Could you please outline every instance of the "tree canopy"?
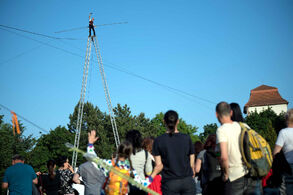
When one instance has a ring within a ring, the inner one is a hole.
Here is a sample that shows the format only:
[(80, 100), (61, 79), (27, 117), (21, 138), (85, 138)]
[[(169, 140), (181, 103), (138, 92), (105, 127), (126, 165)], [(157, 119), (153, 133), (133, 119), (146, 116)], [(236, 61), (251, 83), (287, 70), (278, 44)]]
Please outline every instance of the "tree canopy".
[(250, 127), (256, 131), (267, 140), (270, 145), (271, 149), (273, 149), (276, 141), (277, 136), (279, 131), (286, 126), (285, 120), (284, 113), (282, 113), (278, 115), (271, 109), (267, 109), (259, 113), (255, 112), (250, 113), (247, 117), (246, 115), (245, 121)]
[[(1, 181), (2, 181), (4, 174), (5, 169), (11, 165), (12, 160), (12, 156), (16, 154), (19, 154), (25, 157), (26, 161), (30, 162), (29, 161), (29, 156), (37, 140), (36, 139), (31, 136), (33, 135), (24, 136), (25, 127), (19, 121), (20, 131), (21, 129), (20, 134), (13, 135), (12, 125), (7, 123), (5, 123), (1, 120), (0, 121), (0, 149), (1, 147), (0, 154), (0, 177)], [(4, 118), (2, 116), (1, 115), (0, 119)]]
[[(3, 178), (4, 170), (11, 165), (11, 157), (17, 153), (25, 156), (27, 163), (31, 164), (36, 171), (47, 171), (46, 162), (50, 159), (58, 160), (59, 156), (67, 156), (71, 160), (72, 154), (64, 144), (68, 142), (73, 144), (75, 136), (78, 111), (78, 103), (73, 110), (73, 113), (69, 115), (69, 122), (67, 127), (62, 126), (58, 126), (54, 129), (51, 129), (48, 134), (44, 134), (37, 139), (30, 135), (24, 136), (25, 127), (20, 123), (21, 134), (13, 136), (12, 125), (2, 121), (3, 116), (0, 115), (0, 145), (1, 149), (0, 160), (0, 174)], [(103, 112), (96, 106), (87, 101), (84, 106), (80, 142), (79, 147), (85, 151), (87, 144), (87, 133), (93, 129), (97, 131), (97, 135), (99, 139), (95, 144), (95, 148), (98, 155), (102, 158), (110, 158), (112, 154), (116, 149), (109, 115), (105, 112)], [(126, 132), (133, 129), (140, 131), (143, 137), (147, 137), (151, 136), (156, 137), (165, 133), (166, 129), (163, 121), (164, 113), (160, 112), (152, 118), (147, 118), (143, 112), (136, 115), (132, 113), (128, 105), (118, 105), (113, 109), (117, 125), (120, 141), (124, 140)], [(273, 149), (277, 132), (285, 126), (284, 114), (277, 115), (270, 108), (260, 113), (252, 113), (244, 119), (249, 126), (261, 134), (270, 144)], [(217, 123), (208, 124), (203, 127), (204, 131), (198, 135), (198, 128), (197, 127), (187, 123), (184, 119), (180, 118), (178, 128), (180, 132), (189, 134), (193, 142), (200, 140), (204, 143), (208, 135), (216, 132), (217, 128)], [(77, 166), (86, 160), (81, 156), (78, 156)]]

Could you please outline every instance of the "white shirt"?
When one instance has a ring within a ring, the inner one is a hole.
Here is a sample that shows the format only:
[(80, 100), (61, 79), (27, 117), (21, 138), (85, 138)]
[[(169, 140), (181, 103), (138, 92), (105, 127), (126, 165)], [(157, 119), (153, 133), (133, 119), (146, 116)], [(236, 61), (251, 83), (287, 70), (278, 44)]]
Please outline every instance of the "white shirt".
[(293, 128), (285, 128), (280, 131), (277, 139), (276, 144), (276, 145), (281, 146), (287, 161), (289, 164), (293, 164)]
[(234, 123), (226, 123), (219, 127), (216, 132), (217, 138), (217, 144), (221, 143), (222, 142), (226, 142), (227, 144), (227, 148), (229, 163), (229, 178), (231, 182), (243, 176), (247, 173), (247, 169), (242, 160), (242, 156), (241, 156), (239, 139), (240, 139), (241, 128), (239, 124), (236, 122), (232, 122)]

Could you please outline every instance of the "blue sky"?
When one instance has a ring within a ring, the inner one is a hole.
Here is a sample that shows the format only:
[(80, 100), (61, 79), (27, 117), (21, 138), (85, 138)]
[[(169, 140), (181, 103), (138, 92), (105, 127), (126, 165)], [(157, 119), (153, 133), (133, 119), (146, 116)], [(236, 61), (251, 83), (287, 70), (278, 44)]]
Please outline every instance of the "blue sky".
[[(212, 0), (124, 1), (61, 1), (57, 0), (47, 1), (21, 1), (1, 0), (0, 5), (0, 24), (57, 37), (74, 38), (79, 40), (55, 40), (12, 30), (10, 32), (0, 29), (0, 102), (31, 121), (48, 130), (69, 123), (68, 119), (80, 97), (82, 75), (88, 30), (87, 29), (56, 34), (54, 32), (88, 25), (88, 14), (93, 11), (96, 24), (103, 24), (128, 21), (128, 24), (97, 27), (96, 32), (102, 52), (106, 75), (113, 104), (127, 104), (135, 115), (143, 112), (152, 119), (157, 113), (173, 109), (178, 111), (179, 115), (189, 123), (198, 127), (201, 132), (205, 124), (217, 122), (214, 112), (216, 103), (220, 101), (237, 102), (243, 107), (249, 98), (250, 90), (263, 84), (277, 87), (283, 98), (289, 101), (289, 108), (293, 108), (293, 54), (293, 1), (289, 0), (234, 0), (216, 1)], [(107, 111), (103, 88), (97, 65), (92, 61), (89, 75), (88, 92), (85, 98), (103, 111)], [(215, 103), (206, 102), (200, 99), (174, 92), (112, 68), (118, 68), (210, 101)], [(28, 127), (27, 132), (38, 136), (38, 129), (25, 122), (23, 123)], [(75, 53), (84, 57), (79, 57), (43, 44), (44, 43)], [(1, 109), (0, 114), (6, 114), (5, 120), (9, 123), (10, 115), (8, 111)]]

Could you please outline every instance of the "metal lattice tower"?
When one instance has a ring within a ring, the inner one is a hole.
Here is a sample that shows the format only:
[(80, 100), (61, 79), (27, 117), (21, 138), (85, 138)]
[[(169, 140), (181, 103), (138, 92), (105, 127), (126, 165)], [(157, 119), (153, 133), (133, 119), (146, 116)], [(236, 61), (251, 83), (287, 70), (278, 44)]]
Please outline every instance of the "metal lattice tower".
[(104, 68), (100, 51), (97, 38), (95, 36), (95, 40), (93, 43), (95, 47), (95, 50), (98, 61), (99, 67), (100, 72), (103, 84), (105, 95), (106, 100), (108, 108), (110, 118), (115, 142), (117, 149), (120, 143), (119, 136), (115, 119), (113, 111), (112, 106), (110, 95), (106, 78), (104, 71)]
[[(110, 96), (108, 86), (105, 75), (104, 70), (101, 54), (98, 44), (97, 38), (93, 39), (93, 37), (88, 37), (85, 61), (83, 72), (82, 86), (79, 103), (78, 110), (78, 115), (76, 127), (76, 132), (74, 144), (74, 147), (79, 148), (79, 144), (81, 131), (83, 114), (84, 103), (86, 91), (88, 74), (89, 66), (90, 64), (91, 46), (93, 42), (93, 46), (94, 45), (98, 63), (99, 65), (99, 72), (100, 70), (103, 85), (107, 104), (111, 123), (114, 136), (115, 142), (116, 147), (118, 147), (120, 143), (119, 136), (113, 110)], [(77, 167), (76, 166), (77, 158), (78, 153), (75, 151), (73, 151), (72, 164), (73, 168)]]

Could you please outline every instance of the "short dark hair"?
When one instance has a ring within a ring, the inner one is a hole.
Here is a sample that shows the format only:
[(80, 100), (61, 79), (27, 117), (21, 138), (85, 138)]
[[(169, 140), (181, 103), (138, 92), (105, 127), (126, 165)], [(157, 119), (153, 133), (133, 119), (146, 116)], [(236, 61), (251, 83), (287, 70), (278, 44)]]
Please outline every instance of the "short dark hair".
[(226, 102), (222, 101), (223, 102), (218, 103), (216, 107), (216, 111), (217, 113), (220, 117), (225, 116), (226, 116), (230, 115), (231, 109), (230, 105)]
[(68, 157), (66, 156), (60, 156), (58, 159), (57, 164), (59, 167), (63, 167), (64, 165), (64, 163), (66, 163), (68, 159)]
[(23, 156), (18, 154), (15, 154), (12, 158), (12, 160), (19, 160), (24, 161), (25, 160)]

